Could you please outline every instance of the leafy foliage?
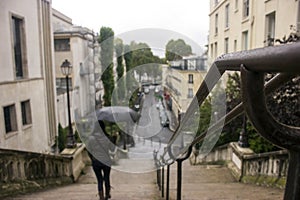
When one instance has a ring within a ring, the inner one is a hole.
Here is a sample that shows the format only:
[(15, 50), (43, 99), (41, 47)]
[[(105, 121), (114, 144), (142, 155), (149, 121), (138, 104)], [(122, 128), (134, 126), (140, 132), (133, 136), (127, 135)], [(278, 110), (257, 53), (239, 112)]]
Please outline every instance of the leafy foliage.
[(59, 122), (58, 129), (58, 137), (57, 139), (59, 152), (60, 152), (66, 147), (67, 135), (67, 129), (62, 128), (61, 124)]
[(124, 48), (124, 57), (126, 68), (126, 72), (130, 71), (131, 69), (132, 63), (131, 65), (132, 61), (132, 52), (130, 46), (131, 45), (125, 45)]
[(111, 101), (112, 93), (114, 89), (113, 67), (113, 61), (114, 41), (114, 33), (112, 29), (108, 27), (101, 27), (100, 32), (99, 41), (101, 49), (101, 63), (103, 72), (101, 78), (103, 83), (104, 89), (104, 97), (103, 95), (104, 100), (104, 104), (105, 106), (109, 106), (111, 105)]
[(273, 145), (273, 144), (266, 140), (258, 134), (250, 122), (248, 122), (247, 125), (247, 131), (249, 144), (251, 149), (256, 153), (260, 153), (274, 151), (279, 150), (279, 148), (278, 147)]
[[(276, 119), (282, 123), (293, 126), (299, 127), (300, 125), (299, 115), (300, 111), (299, 97), (300, 85), (300, 78), (297, 77), (285, 84), (267, 97), (266, 102), (269, 110)], [(246, 132), (248, 136), (250, 148), (256, 153), (260, 153), (278, 150), (279, 148), (263, 138), (257, 132), (250, 122), (248, 122)], [(227, 107), (228, 111), (234, 108), (241, 100), (240, 82), (240, 78), (238, 73), (232, 73), (234, 74), (229, 74), (227, 84), (226, 90), (227, 98)], [(239, 137), (239, 133), (241, 129), (242, 125), (242, 118), (238, 117), (230, 123), (224, 127), (222, 135), (218, 143), (219, 145), (233, 141), (237, 141)], [(266, 80), (270, 80), (275, 74), (269, 74), (266, 76)]]
[(208, 129), (210, 123), (211, 109), (211, 96), (207, 97), (200, 107), (200, 115), (199, 126), (197, 135), (199, 135)]
[(123, 42), (121, 39), (117, 38), (115, 40), (115, 51), (117, 59), (117, 65), (116, 69), (118, 78), (118, 91), (117, 89), (118, 95), (117, 93), (118, 97), (117, 99), (121, 100), (124, 98), (125, 92), (125, 86), (124, 79), (120, 79), (123, 77), (124, 72), (123, 57), (123, 53), (124, 47)]
[[(225, 90), (226, 94), (226, 110), (227, 114), (229, 112), (236, 106), (241, 102), (241, 86), (239, 73), (235, 72), (231, 74), (228, 74), (228, 79), (227, 81)], [(239, 138), (240, 133), (242, 126), (243, 120), (242, 116), (236, 117), (233, 121), (228, 124), (224, 126), (222, 133), (217, 144), (218, 146), (221, 145), (231, 142), (237, 142)]]
[(176, 40), (171, 39), (168, 43), (167, 42), (165, 56), (166, 60), (170, 61), (182, 59), (182, 56), (187, 56), (192, 54), (192, 49), (190, 45), (186, 44), (184, 40), (180, 39)]
[(145, 43), (137, 43), (133, 41), (129, 45), (125, 45), (124, 50), (125, 53), (124, 56), (125, 61), (126, 65), (126, 71), (128, 71), (134, 69), (139, 75), (143, 75), (145, 72), (148, 76), (152, 77), (156, 77), (159, 74), (161, 74), (161, 70), (159, 66), (159, 64), (163, 64), (163, 60), (153, 54), (150, 47)]
[(123, 42), (121, 39), (117, 38), (115, 40), (115, 49), (117, 60), (117, 71), (118, 79), (119, 79), (123, 76), (124, 72), (123, 59), (123, 51), (124, 47)]
[[(279, 88), (274, 92), (267, 97), (267, 104), (268, 108), (272, 114), (275, 118), (277, 120), (282, 123), (287, 125), (300, 127), (300, 92), (299, 94), (300, 88), (300, 76), (299, 76), (295, 78), (294, 78)], [(266, 76), (266, 80), (270, 80), (269, 79), (274, 76), (274, 74), (269, 74)]]

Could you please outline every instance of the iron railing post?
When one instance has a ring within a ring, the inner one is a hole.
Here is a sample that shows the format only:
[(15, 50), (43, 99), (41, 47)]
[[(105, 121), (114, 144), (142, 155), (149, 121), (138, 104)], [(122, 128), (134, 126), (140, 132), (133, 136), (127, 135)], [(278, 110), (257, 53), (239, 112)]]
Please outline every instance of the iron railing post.
[(289, 163), (287, 179), (285, 191), (284, 200), (296, 200), (300, 199), (300, 175), (299, 177), (300, 171), (300, 152), (292, 151), (290, 151), (289, 154)]
[(178, 159), (180, 160), (177, 160), (177, 200), (181, 200), (181, 196), (182, 184), (182, 160)]
[(161, 182), (160, 177), (160, 168), (157, 168), (157, 184), (159, 188), (160, 192), (161, 190), (161, 185), (160, 180)]
[(163, 198), (164, 196), (164, 167), (162, 167), (161, 170), (161, 194)]
[(167, 180), (166, 185), (166, 200), (169, 200), (169, 190), (170, 176), (170, 165), (167, 165), (167, 175), (166, 182)]

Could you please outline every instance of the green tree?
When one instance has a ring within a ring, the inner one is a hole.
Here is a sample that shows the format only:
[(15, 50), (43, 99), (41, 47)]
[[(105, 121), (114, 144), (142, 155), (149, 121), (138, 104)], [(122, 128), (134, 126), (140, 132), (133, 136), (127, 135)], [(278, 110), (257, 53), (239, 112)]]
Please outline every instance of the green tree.
[[(300, 89), (300, 76), (297, 76), (283, 85), (275, 91), (272, 94), (268, 95), (266, 102), (269, 110), (275, 118), (275, 119), (284, 124), (286, 124), (292, 126), (300, 127), (300, 97), (299, 93)], [(275, 76), (275, 74), (269, 74), (266, 76), (266, 80), (268, 80)]]
[[(133, 51), (131, 49), (130, 45), (126, 45), (128, 44), (124, 45), (124, 54), (123, 56), (125, 61), (126, 75), (125, 81), (126, 87), (126, 94), (130, 93), (132, 93), (136, 88), (138, 84), (134, 78), (134, 74), (132, 70), (133, 68)], [(128, 101), (130, 98), (129, 96)], [(132, 94), (129, 94), (130, 95)]]
[(102, 76), (101, 78), (103, 83), (104, 89), (104, 95), (103, 97), (105, 106), (109, 106), (111, 105), (112, 97), (112, 93), (114, 89), (113, 65), (113, 61), (114, 41), (114, 33), (112, 29), (108, 27), (102, 27), (100, 30), (99, 40), (101, 51), (100, 55), (100, 59), (102, 67)]
[(125, 88), (126, 88), (124, 79), (120, 79), (123, 77), (124, 73), (123, 57), (123, 53), (124, 47), (123, 42), (121, 39), (117, 38), (115, 40), (115, 51), (117, 59), (117, 67), (116, 69), (118, 78), (117, 79), (118, 81), (117, 88), (118, 86), (117, 91), (118, 98), (115, 99), (122, 100), (125, 96)]
[(132, 63), (131, 65), (132, 59), (132, 52), (130, 48), (130, 45), (124, 45), (124, 57), (126, 68), (126, 72), (130, 71), (131, 69)]
[[(241, 83), (239, 73), (235, 72), (231, 74), (229, 72), (225, 90), (226, 96), (226, 109), (227, 113), (229, 112), (236, 106), (241, 102)], [(224, 126), (222, 133), (217, 144), (220, 145), (225, 144), (231, 142), (237, 142), (239, 139), (240, 132), (242, 128), (243, 121), (243, 117), (239, 116), (232, 121), (228, 124)]]
[(130, 97), (128, 99), (130, 105), (131, 103), (135, 101), (137, 97), (135, 96), (138, 94), (139, 84), (135, 79), (134, 76), (134, 72), (138, 73), (140, 78), (143, 74), (147, 74), (149, 78), (150, 77), (156, 78), (157, 77), (162, 73), (162, 70), (160, 64), (164, 62), (159, 57), (154, 55), (150, 48), (148, 44), (144, 43), (137, 43), (133, 41), (128, 45), (124, 45), (124, 57), (126, 68), (126, 91), (124, 92), (128, 92)]
[(173, 39), (169, 41), (166, 46), (165, 56), (166, 60), (170, 61), (182, 59), (182, 56), (188, 56), (192, 54), (192, 49), (190, 45), (186, 44), (184, 40), (180, 39), (176, 40), (173, 40)]
[(130, 69), (134, 68), (139, 75), (143, 75), (145, 73), (149, 76), (154, 77), (158, 74), (160, 73), (161, 75), (161, 70), (158, 64), (162, 64), (163, 62), (159, 57), (154, 55), (147, 43), (137, 43), (133, 41), (132, 41), (130, 45), (126, 47), (126, 51), (131, 51), (125, 55), (126, 66), (127, 64), (130, 65), (125, 67)]
[(117, 60), (117, 66), (116, 70), (117, 70), (118, 79), (119, 79), (123, 76), (124, 72), (123, 57), (123, 48), (124, 50), (123, 41), (121, 39), (117, 38), (115, 40), (115, 49)]
[(58, 129), (58, 137), (57, 139), (59, 152), (60, 152), (64, 149), (66, 145), (67, 135), (67, 128), (64, 129), (59, 122)]
[[(228, 112), (241, 102), (241, 84), (240, 77), (239, 73), (235, 72), (233, 74), (229, 74), (227, 82), (226, 91), (227, 112)], [(248, 136), (248, 139), (250, 147), (254, 152), (259, 153), (267, 152), (277, 150), (279, 149), (276, 146), (269, 142), (259, 135), (251, 123), (248, 121), (247, 123), (246, 132)], [(220, 145), (230, 142), (235, 142), (239, 140), (239, 136), (242, 128), (243, 118), (241, 115), (232, 121), (223, 128), (222, 134), (217, 144)]]

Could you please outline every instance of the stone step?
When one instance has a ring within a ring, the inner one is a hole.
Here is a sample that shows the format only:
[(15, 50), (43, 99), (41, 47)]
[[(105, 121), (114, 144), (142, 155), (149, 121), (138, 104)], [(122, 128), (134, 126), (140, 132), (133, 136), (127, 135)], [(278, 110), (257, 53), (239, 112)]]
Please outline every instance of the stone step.
[[(111, 193), (112, 197), (111, 200), (139, 200), (143, 199), (150, 200), (161, 200), (158, 188), (156, 184), (156, 173), (153, 167), (149, 172), (141, 173), (129, 173), (125, 171), (135, 171), (132, 169), (139, 169), (138, 166), (142, 167), (145, 163), (154, 161), (150, 160), (139, 160), (124, 159), (118, 169), (116, 165), (112, 167), (111, 176), (111, 181), (112, 189)], [(97, 189), (97, 182), (93, 171), (91, 166), (84, 168), (83, 174), (76, 183), (62, 187), (54, 188), (30, 194), (22, 195), (4, 199), (7, 200), (95, 200), (99, 199)]]
[[(182, 200), (251, 200), (255, 199), (260, 200), (275, 200), (283, 199), (283, 195), (284, 191), (280, 189), (270, 188), (247, 184), (240, 183), (235, 180), (228, 169), (224, 166), (212, 165), (198, 165), (194, 166), (190, 165), (188, 161), (183, 162), (182, 181)], [(112, 167), (111, 178), (112, 191), (111, 192), (112, 196), (111, 200), (162, 200), (161, 195), (156, 184), (156, 174), (155, 167), (147, 172), (137, 173), (137, 169), (153, 161), (149, 159), (121, 159), (121, 165)], [(61, 187), (46, 190), (30, 194), (4, 199), (7, 200), (97, 200), (97, 184), (95, 176), (91, 167), (87, 167), (79, 179), (77, 183)], [(176, 200), (177, 184), (177, 166), (176, 163), (171, 166), (170, 177), (170, 200)], [(165, 168), (165, 179), (166, 177), (166, 166)], [(125, 172), (130, 170), (131, 173)]]

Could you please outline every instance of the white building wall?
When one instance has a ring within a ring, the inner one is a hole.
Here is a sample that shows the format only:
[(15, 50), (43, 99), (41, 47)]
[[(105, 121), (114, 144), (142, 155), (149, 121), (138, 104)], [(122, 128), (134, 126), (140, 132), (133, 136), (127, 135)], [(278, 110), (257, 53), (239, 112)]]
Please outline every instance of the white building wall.
[[(54, 10), (53, 17), (53, 26), (60, 27), (54, 34), (55, 38), (70, 38), (70, 51), (55, 51), (55, 62), (56, 78), (65, 78), (61, 72), (60, 67), (65, 58), (69, 60), (73, 67), (73, 71), (70, 77), (72, 80), (72, 92), (70, 92), (71, 102), (71, 122), (74, 123), (75, 121), (74, 111), (81, 116), (83, 116), (95, 109), (95, 78), (94, 80), (95, 72), (94, 59), (96, 50), (94, 51), (93, 47), (94, 47), (92, 31), (84, 27), (72, 26), (71, 22), (72, 20), (63, 14), (56, 10)], [(64, 127), (68, 126), (67, 106), (66, 97), (66, 93), (58, 95), (58, 119), (60, 124)]]
[[(38, 31), (39, 24), (37, 16), (38, 14), (37, 1), (32, 1), (32, 3), (22, 2), (15, 0), (10, 1), (6, 0), (1, 0), (0, 5), (1, 13), (0, 11), (1, 27), (0, 35), (1, 41), (0, 40), (1, 50), (1, 58), (3, 55), (3, 59), (0, 60), (1, 66), (13, 66), (14, 64), (13, 46), (12, 44), (13, 40), (12, 35), (12, 22), (11, 17), (14, 15), (19, 17), (24, 18), (25, 26), (25, 35), (27, 55), (28, 69), (28, 75), (30, 78), (41, 77), (41, 64), (40, 40), (39, 29)], [(4, 67), (1, 69), (0, 78), (1, 81), (11, 81), (15, 79), (14, 75), (14, 71), (13, 67)]]
[[(45, 100), (43, 95), (44, 85), (43, 81), (39, 79), (35, 80), (27, 81), (20, 83), (0, 85), (0, 90), (3, 95), (1, 98), (0, 103), (1, 107), (13, 104), (15, 104), (16, 108), (17, 122), (17, 132), (6, 133), (5, 128), (4, 121), (3, 108), (1, 108), (0, 120), (1, 124), (0, 148), (21, 150), (37, 152), (43, 152), (51, 150), (48, 143), (47, 119), (45, 115), (46, 111), (45, 104)], [(20, 106), (21, 101), (28, 100), (30, 100), (32, 115), (32, 124), (24, 126), (22, 125), (21, 104)]]
[[(278, 0), (263, 0), (259, 1), (249, 0), (249, 16), (243, 19), (243, 1), (238, 1), (238, 6), (235, 5), (236, 0), (219, 0), (217, 5), (215, 4), (215, 0), (211, 0), (210, 5), (210, 23), (208, 53), (209, 59), (209, 63), (212, 63), (216, 57), (225, 53), (225, 38), (229, 38), (229, 52), (239, 51), (243, 50), (242, 45), (242, 31), (248, 31), (248, 49), (260, 48), (265, 46), (266, 34), (266, 15), (275, 11), (276, 15), (275, 34), (275, 39), (282, 39), (285, 35), (288, 36), (293, 31), (289, 29), (291, 25), (296, 26), (298, 21), (297, 16), (299, 9), (299, 0), (290, 0), (286, 1)], [(226, 5), (229, 5), (229, 27), (225, 28), (225, 9)], [(218, 33), (215, 35), (215, 17), (218, 13)]]
[(72, 25), (72, 19), (68, 17), (62, 13), (54, 9), (52, 9), (53, 16), (52, 18), (53, 30), (54, 32), (60, 30), (64, 30), (72, 27), (73, 23)]
[[(43, 74), (45, 67), (50, 67), (51, 63), (44, 60), (44, 42), (40, 30), (44, 22), (41, 18), (42, 11), (41, 7), (51, 2), (44, 0), (29, 0), (25, 1), (11, 0), (0, 0), (0, 27), (1, 25), (0, 38), (0, 91), (1, 95), (0, 102), (0, 148), (39, 152), (44, 152), (49, 151), (52, 144), (50, 140), (50, 130), (48, 110), (46, 95), (46, 89), (52, 89), (46, 86), (46, 81)], [(16, 79), (15, 74), (15, 69), (12, 30), (12, 17), (13, 15), (23, 19), (24, 23), (25, 41), (25, 46), (27, 69), (28, 73), (21, 79)], [(16, 113), (17, 131), (6, 133), (5, 127), (4, 110), (4, 106), (15, 104)], [(23, 125), (22, 121), (21, 106), (21, 101), (30, 100), (31, 114), (32, 122), (28, 125)], [(52, 47), (50, 44), (47, 49), (51, 56)], [(43, 30), (43, 34), (47, 32), (51, 36), (50, 30)], [(51, 41), (52, 38), (43, 38)], [(50, 62), (53, 58), (47, 58), (50, 60)]]

